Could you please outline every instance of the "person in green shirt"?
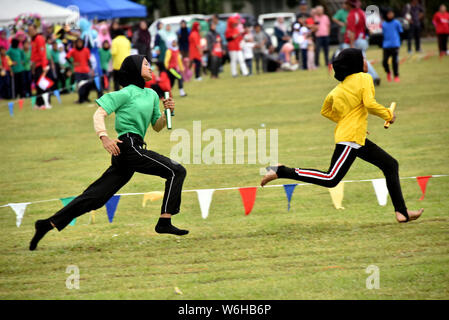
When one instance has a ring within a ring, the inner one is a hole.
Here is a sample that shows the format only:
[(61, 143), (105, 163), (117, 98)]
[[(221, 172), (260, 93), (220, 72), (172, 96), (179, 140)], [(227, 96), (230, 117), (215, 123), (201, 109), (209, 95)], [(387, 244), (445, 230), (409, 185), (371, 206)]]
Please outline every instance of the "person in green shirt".
[[(122, 187), (129, 181), (135, 172), (151, 175), (155, 175), (166, 179), (164, 196), (161, 209), (161, 214), (155, 229), (156, 233), (165, 233), (177, 235), (186, 235), (189, 231), (179, 229), (171, 224), (171, 216), (180, 212), (182, 186), (186, 175), (186, 170), (182, 165), (170, 159), (151, 150), (147, 150), (144, 137), (150, 124), (156, 132), (162, 131), (166, 124), (165, 112), (161, 114), (159, 107), (159, 98), (155, 91), (145, 87), (145, 82), (152, 79), (150, 65), (144, 56), (138, 55), (131, 55), (124, 60), (119, 71), (121, 90), (108, 93), (95, 101), (99, 106), (94, 116), (94, 127), (104, 147), (112, 156), (111, 166), (106, 170), (100, 178), (93, 183), (80, 195), (48, 219), (37, 220), (35, 224), (35, 234), (30, 243), (29, 250), (35, 250), (39, 241), (43, 238), (46, 233), (54, 228), (60, 231), (66, 227), (73, 219), (83, 214), (101, 207)], [(115, 112), (115, 129), (119, 139), (111, 139), (107, 134), (104, 121), (105, 117)], [(174, 100), (170, 98), (162, 100), (165, 109), (169, 112), (174, 111)]]
[(51, 44), (51, 47), (49, 51), (52, 63), (53, 63), (54, 68), (55, 86), (59, 89), (61, 89), (64, 85), (61, 75), (60, 54), (60, 52), (58, 46), (58, 41), (61, 41), (59, 40), (53, 40)]
[(107, 90), (109, 90), (109, 85), (108, 87), (110, 76), (108, 69), (109, 71), (109, 64), (111, 60), (112, 57), (110, 49), (110, 44), (108, 40), (104, 40), (102, 44), (102, 49), (101, 47), (99, 51), (101, 67), (104, 76), (108, 78), (107, 84), (104, 78), (103, 79), (103, 87)]
[(23, 73), (24, 85), (24, 90), (26, 97), (30, 97), (32, 93), (31, 90), (32, 77), (31, 68), (31, 47), (30, 43), (27, 39), (23, 44), (24, 59), (24, 63), (23, 65), (24, 69)]
[(25, 56), (23, 50), (19, 48), (19, 40), (15, 38), (12, 40), (10, 49), (7, 52), (7, 54), (10, 58), (12, 62), (11, 68), (13, 73), (14, 81), (14, 97), (18, 97), (23, 98), (25, 97), (24, 82), (24, 76), (23, 72), (24, 70)]
[(340, 26), (339, 35), (338, 40), (339, 38), (339, 42), (340, 46), (343, 43), (344, 39), (344, 35), (346, 30), (346, 26), (347, 18), (349, 11), (349, 9), (346, 3), (347, 2), (344, 2), (342, 8), (337, 11), (334, 15), (332, 19), (336, 24)]

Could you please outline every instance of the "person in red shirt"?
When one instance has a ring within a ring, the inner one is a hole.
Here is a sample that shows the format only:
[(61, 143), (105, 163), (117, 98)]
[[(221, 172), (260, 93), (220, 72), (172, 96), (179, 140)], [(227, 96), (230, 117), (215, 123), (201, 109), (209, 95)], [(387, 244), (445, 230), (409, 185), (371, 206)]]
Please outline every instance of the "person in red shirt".
[[(174, 39), (169, 40), (168, 48), (165, 55), (164, 62), (165, 68), (169, 71), (168, 74), (170, 79), (171, 87), (174, 87), (175, 80), (178, 80), (178, 84), (180, 96), (183, 97), (187, 96), (183, 88), (183, 80), (181, 74), (184, 70), (184, 66), (181, 59), (181, 55), (176, 38), (172, 38)], [(177, 73), (179, 75), (174, 75)]]
[(192, 26), (192, 29), (189, 36), (189, 58), (191, 62), (195, 65), (195, 80), (202, 80), (200, 72), (201, 72), (201, 67), (202, 51), (200, 41), (201, 39), (199, 31), (200, 29), (200, 25), (199, 23), (195, 21)]
[[(45, 39), (42, 35), (38, 33), (37, 27), (33, 24), (28, 26), (28, 33), (31, 38), (31, 67), (32, 77), (35, 84), (37, 84), (41, 76), (46, 76), (46, 75), (50, 68), (48, 64), (46, 48), (46, 43)], [(45, 91), (37, 85), (36, 86), (37, 95), (36, 100), (36, 108), (46, 108), (45, 103), (42, 95)], [(48, 108), (51, 108), (50, 101), (50, 94), (48, 100)]]
[(230, 59), (231, 71), (232, 76), (235, 77), (237, 76), (237, 63), (239, 63), (242, 73), (246, 77), (249, 73), (249, 72), (245, 63), (243, 55), (240, 44), (243, 38), (243, 34), (238, 30), (239, 19), (236, 17), (230, 17), (227, 22), (227, 28), (225, 34), (226, 39), (228, 43), (228, 50)]
[(158, 70), (159, 75), (157, 76), (155, 75), (153, 71), (151, 71), (152, 78), (150, 81), (146, 81), (145, 86), (146, 88), (150, 88), (154, 90), (158, 95), (160, 99), (164, 99), (164, 92), (170, 92), (170, 96), (172, 96), (171, 93), (171, 84), (168, 72), (165, 67), (163, 62), (158, 62), (155, 64)]
[[(343, 49), (348, 48), (356, 48), (362, 50), (363, 55), (366, 59), (366, 50), (368, 49), (369, 45), (365, 35), (366, 26), (366, 22), (365, 13), (360, 7), (360, 0), (346, 0), (346, 4), (349, 10), (346, 26), (346, 30), (344, 38), (344, 42), (342, 46)], [(380, 84), (380, 78), (376, 71), (367, 58), (366, 60), (367, 61), (368, 73), (373, 77), (373, 81), (376, 86)]]
[(89, 65), (90, 54), (90, 50), (84, 46), (84, 41), (79, 37), (75, 42), (75, 47), (73, 48), (67, 53), (66, 60), (73, 59), (74, 73), (76, 84), (77, 82), (79, 100), (75, 103), (91, 102), (88, 98), (93, 82), (92, 80), (93, 74)]
[(439, 11), (434, 14), (432, 21), (435, 27), (438, 40), (438, 48), (439, 46), (440, 57), (448, 54), (447, 45), (448, 38), (449, 34), (449, 14), (445, 5), (443, 4), (439, 6)]
[(12, 84), (10, 63), (11, 64), (11, 60), (7, 54), (6, 48), (4, 46), (0, 45), (0, 98), (6, 99), (10, 99), (12, 96), (11, 84)]
[(365, 12), (358, 7), (357, 1), (350, 1), (352, 0), (346, 2), (346, 3), (350, 9), (347, 18), (346, 30), (345, 34), (344, 41), (347, 45), (348, 43), (351, 48), (354, 48), (356, 40), (361, 39), (365, 39), (365, 29), (366, 25), (365, 20)]

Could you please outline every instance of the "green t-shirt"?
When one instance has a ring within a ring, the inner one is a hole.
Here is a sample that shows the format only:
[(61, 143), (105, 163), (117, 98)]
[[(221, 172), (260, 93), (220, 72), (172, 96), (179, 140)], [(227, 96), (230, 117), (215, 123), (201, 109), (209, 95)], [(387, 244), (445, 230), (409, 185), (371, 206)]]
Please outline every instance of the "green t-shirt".
[[(333, 17), (333, 18), (338, 20), (344, 23), (348, 22), (347, 21), (347, 17), (349, 12), (347, 10), (343, 9), (339, 9), (335, 14)], [(342, 26), (344, 27), (340, 27), (340, 33), (344, 34), (346, 29), (346, 26)]]
[(24, 70), (27, 71), (31, 71), (31, 49), (27, 51), (23, 51), (24, 53), (25, 60), (24, 61)]
[(60, 52), (58, 50), (54, 50), (52, 47), (50, 50), (50, 54), (51, 58), (55, 64), (59, 64), (59, 56)]
[(18, 73), (24, 71), (24, 67), (25, 57), (23, 50), (18, 48), (13, 48), (11, 47), (7, 52), (7, 54), (11, 59), (14, 62), (16, 62), (16, 64), (11, 66), (13, 73)]
[(113, 112), (115, 112), (115, 127), (118, 137), (126, 133), (134, 133), (140, 135), (143, 139), (150, 123), (154, 125), (161, 115), (159, 107), (159, 98), (156, 92), (149, 88), (142, 89), (134, 85), (130, 85), (118, 91), (108, 93), (96, 100), (97, 104), (103, 108), (109, 115)]
[(51, 58), (51, 54), (50, 52), (52, 48), (53, 47), (49, 44), (46, 44), (46, 54), (47, 60), (51, 60), (52, 56)]
[(106, 70), (107, 71), (109, 67), (109, 62), (111, 59), (111, 52), (110, 50), (106, 50), (102, 48), (101, 47), (99, 51), (101, 66), (102, 70)]

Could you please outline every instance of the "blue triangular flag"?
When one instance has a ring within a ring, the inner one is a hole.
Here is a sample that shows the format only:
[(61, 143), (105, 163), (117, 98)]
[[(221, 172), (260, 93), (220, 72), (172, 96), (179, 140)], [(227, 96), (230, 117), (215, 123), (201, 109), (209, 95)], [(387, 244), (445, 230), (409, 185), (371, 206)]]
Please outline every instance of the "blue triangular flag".
[(97, 86), (98, 91), (101, 91), (100, 77), (99, 76), (95, 76), (94, 80), (95, 82), (96, 88)]
[(285, 184), (287, 185), (283, 185), (287, 198), (288, 202), (288, 212), (290, 209), (290, 204), (292, 196), (294, 190), (297, 185), (298, 184)]
[(57, 99), (60, 104), (62, 103), (61, 100), (60, 94), (59, 90), (54, 90), (54, 92), (53, 92)]
[(8, 104), (10, 116), (14, 116), (13, 115), (14, 102), (9, 102)]
[(105, 204), (108, 217), (110, 223), (112, 223), (115, 213), (118, 203), (120, 199), (120, 196), (115, 195), (111, 197), (106, 204)]

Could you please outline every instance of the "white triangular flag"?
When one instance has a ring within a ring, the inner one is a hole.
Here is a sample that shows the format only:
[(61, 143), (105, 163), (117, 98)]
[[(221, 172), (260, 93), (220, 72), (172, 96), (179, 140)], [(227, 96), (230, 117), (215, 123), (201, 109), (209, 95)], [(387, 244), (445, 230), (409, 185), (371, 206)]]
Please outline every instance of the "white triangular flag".
[(49, 101), (49, 93), (47, 92), (45, 93), (44, 94), (43, 92), (42, 97), (44, 101), (45, 108), (49, 109), (50, 108)]
[(385, 179), (373, 179), (372, 182), (376, 195), (379, 205), (384, 206), (387, 204), (387, 200), (389, 192), (388, 191)]
[(26, 203), (9, 203), (8, 205), (13, 209), (16, 214), (16, 223), (17, 227), (20, 227), (27, 205), (31, 203), (28, 202)]
[(204, 189), (200, 190), (196, 190), (198, 197), (199, 202), (202, 216), (203, 219), (206, 219), (209, 213), (209, 209), (214, 191), (216, 191), (213, 189)]

